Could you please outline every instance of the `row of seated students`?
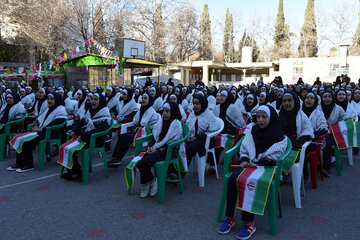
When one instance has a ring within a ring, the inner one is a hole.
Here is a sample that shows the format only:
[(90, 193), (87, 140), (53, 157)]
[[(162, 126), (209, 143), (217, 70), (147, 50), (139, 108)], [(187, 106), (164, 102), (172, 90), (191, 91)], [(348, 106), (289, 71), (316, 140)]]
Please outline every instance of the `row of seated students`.
[[(210, 107), (208, 96), (202, 91), (195, 92), (191, 98), (192, 102), (188, 104), (191, 108), (186, 123), (189, 127), (190, 132), (186, 152), (189, 166), (194, 155), (204, 156), (205, 152), (204, 144), (207, 134), (214, 132), (220, 127), (216, 125), (215, 117), (221, 118), (224, 122), (225, 127), (222, 133), (229, 134), (235, 134), (236, 129), (245, 127), (248, 119), (257, 123), (246, 135), (240, 150), (240, 168), (235, 170), (229, 182), (228, 198), (225, 223), (219, 228), (219, 233), (224, 234), (228, 233), (234, 224), (234, 201), (236, 202), (236, 188), (234, 181), (243, 169), (250, 165), (275, 165), (278, 158), (286, 150), (285, 135), (289, 138), (293, 147), (299, 150), (304, 143), (311, 140), (316, 141), (319, 136), (328, 132), (327, 123), (332, 124), (346, 119), (346, 97), (341, 101), (340, 95), (346, 95), (345, 91), (338, 89), (336, 98), (332, 91), (324, 91), (321, 97), (320, 105), (316, 94), (311, 92), (307, 93), (302, 102), (297, 94), (291, 91), (284, 93), (281, 97), (281, 106), (279, 110), (266, 103), (258, 103), (260, 98), (250, 93), (243, 97), (244, 107), (250, 113), (245, 119), (241, 111), (234, 101), (234, 95), (229, 90), (221, 90), (216, 96), (215, 106)], [(155, 88), (151, 86), (141, 95), (140, 108), (136, 103), (133, 96), (132, 89), (121, 89), (122, 105), (116, 104), (116, 118), (118, 122), (122, 122), (127, 118), (132, 117), (133, 130), (119, 136), (112, 155), (113, 159), (107, 163), (109, 167), (119, 166), (133, 140), (138, 128), (154, 124), (152, 131), (155, 139), (147, 148), (147, 154), (140, 162), (137, 167), (141, 173), (141, 191), (140, 196), (156, 195), (157, 189), (156, 178), (152, 175), (151, 168), (155, 162), (164, 160), (167, 145), (182, 138), (182, 132), (181, 123), (184, 119), (181, 109), (182, 103), (176, 95), (171, 94), (168, 101), (154, 108), (154, 104), (159, 97)], [(91, 93), (83, 89), (76, 92), (78, 100), (75, 105), (75, 113), (69, 117), (65, 102), (67, 94), (62, 91), (48, 93), (43, 88), (37, 92), (37, 98), (30, 116), (24, 122), (28, 124), (34, 123), (32, 130), (38, 133), (40, 137), (24, 144), (22, 153), (16, 155), (16, 163), (7, 169), (10, 171), (25, 172), (33, 169), (33, 151), (38, 143), (43, 138), (47, 127), (62, 123), (68, 119), (73, 120), (72, 124), (67, 126), (71, 131), (69, 136), (76, 136), (88, 145), (91, 134), (105, 130), (110, 127), (112, 119), (109, 96), (98, 92)], [(6, 103), (2, 107), (0, 113), (1, 123), (24, 116), (13, 114), (20, 112), (25, 114), (24, 108), (22, 108), (16, 93), (11, 92), (6, 95)], [(330, 176), (332, 146), (335, 144), (334, 139), (330, 133), (326, 138), (326, 146), (324, 150), (324, 171), (326, 176)], [(253, 214), (243, 213), (244, 226), (238, 236), (241, 240), (252, 235), (256, 230), (253, 219)], [(64, 178), (70, 180), (81, 177), (80, 165), (75, 154), (73, 168), (64, 173)], [(106, 141), (105, 137), (98, 139), (96, 145), (101, 145)], [(169, 170), (169, 180), (174, 180), (174, 173)], [(256, 111), (248, 108), (254, 104), (257, 105)], [(84, 132), (80, 133), (81, 127), (86, 127)], [(306, 168), (304, 174), (308, 176)]]

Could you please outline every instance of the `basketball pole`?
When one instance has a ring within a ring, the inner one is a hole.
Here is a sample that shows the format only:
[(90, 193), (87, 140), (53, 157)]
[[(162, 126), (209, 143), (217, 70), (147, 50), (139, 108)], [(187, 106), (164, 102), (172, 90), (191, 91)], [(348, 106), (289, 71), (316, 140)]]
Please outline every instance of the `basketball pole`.
[(158, 87), (160, 87), (160, 67), (158, 67)]

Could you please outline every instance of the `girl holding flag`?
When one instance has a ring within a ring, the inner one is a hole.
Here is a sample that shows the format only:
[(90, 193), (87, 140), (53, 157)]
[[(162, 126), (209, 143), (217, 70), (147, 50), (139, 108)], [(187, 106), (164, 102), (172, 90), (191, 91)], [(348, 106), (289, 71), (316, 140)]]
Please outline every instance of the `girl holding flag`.
[[(74, 125), (73, 131), (69, 133), (70, 137), (78, 136), (78, 141), (82, 141), (86, 143), (85, 148), (87, 147), (90, 141), (91, 135), (95, 133), (105, 131), (110, 127), (111, 123), (111, 118), (109, 110), (105, 98), (102, 94), (96, 93), (92, 94), (91, 101), (91, 108), (86, 113), (84, 117)], [(81, 166), (78, 161), (77, 152), (74, 152), (73, 159), (73, 165), (72, 169), (68, 169), (67, 173), (64, 173), (63, 176), (66, 180), (76, 179), (81, 177)], [(106, 136), (104, 136), (96, 139), (95, 147), (103, 146)], [(86, 131), (80, 134), (81, 129), (84, 126), (86, 126)]]
[(147, 154), (140, 160), (136, 166), (139, 170), (141, 174), (140, 178), (142, 183), (140, 197), (143, 198), (147, 197), (150, 193), (150, 196), (155, 196), (157, 193), (157, 179), (153, 175), (151, 171), (151, 167), (158, 161), (164, 161), (166, 156), (167, 145), (171, 143), (179, 140), (183, 137), (182, 130), (181, 120), (181, 116), (178, 104), (171, 101), (167, 101), (163, 106), (163, 115), (161, 119), (154, 125), (153, 131), (154, 143), (150, 143), (147, 149)]
[(156, 112), (152, 106), (153, 104), (153, 99), (150, 94), (144, 93), (142, 97), (140, 110), (136, 113), (131, 124), (135, 127), (134, 131), (128, 132), (120, 135), (118, 139), (112, 155), (112, 160), (107, 162), (108, 167), (117, 167), (121, 165), (122, 158), (124, 157), (130, 146), (133, 142), (136, 135), (137, 131), (140, 127), (144, 128), (147, 126), (157, 122), (160, 117)]
[[(346, 114), (343, 108), (336, 104), (336, 100), (334, 94), (330, 91), (325, 91), (322, 96), (321, 105), (321, 110), (323, 111), (325, 118), (330, 125), (332, 125), (338, 122), (342, 121), (346, 119)], [(330, 175), (331, 163), (332, 149), (335, 143), (335, 142), (334, 138), (332, 134), (329, 134), (325, 137), (326, 145), (323, 151), (323, 172), (328, 178)]]
[[(278, 160), (284, 153), (287, 147), (287, 141), (281, 128), (279, 118), (275, 109), (269, 105), (262, 105), (257, 110), (257, 124), (252, 127), (247, 133), (240, 148), (240, 167), (236, 168), (228, 180), (227, 191), (227, 195), (226, 216), (225, 220), (218, 231), (221, 234), (228, 234), (235, 225), (234, 213), (238, 194), (237, 179), (241, 172), (246, 168), (250, 166), (275, 166)], [(255, 233), (256, 229), (254, 221), (254, 214), (244, 211), (242, 213), (242, 219), (245, 223), (237, 236), (238, 239), (248, 239)]]
[[(47, 101), (49, 108), (42, 113), (36, 120), (33, 127), (32, 132), (37, 132), (38, 137), (26, 142), (22, 146), (22, 150), (20, 153), (16, 153), (16, 164), (8, 168), (9, 171), (15, 171), (20, 173), (32, 170), (34, 169), (33, 164), (33, 151), (39, 142), (41, 140), (45, 138), (46, 128), (50, 126), (62, 124), (68, 118), (68, 114), (66, 112), (63, 99), (59, 93), (53, 92), (55, 93), (49, 93)], [(54, 138), (60, 135), (61, 129), (52, 131), (51, 137)]]

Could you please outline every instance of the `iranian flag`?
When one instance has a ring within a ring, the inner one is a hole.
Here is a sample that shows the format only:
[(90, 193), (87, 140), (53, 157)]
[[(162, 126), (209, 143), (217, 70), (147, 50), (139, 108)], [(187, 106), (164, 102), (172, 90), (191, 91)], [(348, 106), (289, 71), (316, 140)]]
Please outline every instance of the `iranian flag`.
[(37, 132), (28, 132), (24, 133), (17, 135), (10, 141), (10, 145), (15, 149), (17, 153), (21, 153), (22, 151), (22, 147), (25, 142), (30, 141), (34, 139), (39, 136), (38, 135)]
[(339, 122), (331, 126), (332, 132), (338, 148), (339, 150), (351, 147), (355, 146), (354, 145), (354, 123), (353, 118), (349, 118), (349, 119), (342, 121)]
[(65, 167), (69, 169), (72, 169), (73, 165), (72, 156), (73, 158), (73, 153), (80, 150), (85, 146), (85, 142), (80, 141), (80, 142), (76, 139), (78, 138), (74, 138), (60, 146), (59, 153), (59, 158), (58, 163)]
[[(148, 126), (139, 128), (138, 131), (137, 131), (135, 136), (134, 139), (132, 146), (135, 146), (136, 139), (144, 137), (150, 134), (151, 134), (151, 129), (149, 124)], [(145, 142), (144, 144), (146, 144)]]
[(118, 122), (117, 121), (116, 119), (112, 119), (112, 128), (116, 129), (120, 128), (122, 124)]
[(125, 177), (128, 191), (131, 189), (134, 183), (135, 178), (136, 174), (136, 168), (135, 168), (137, 164), (142, 158), (146, 153), (147, 152), (142, 152), (136, 156), (128, 165), (125, 169)]
[(355, 125), (354, 138), (354, 147), (360, 147), (360, 122), (355, 122), (354, 125)]
[(179, 155), (181, 159), (182, 165), (181, 173), (182, 172), (188, 172), (188, 168), (186, 152), (186, 142), (183, 142), (180, 146), (179, 151)]
[(252, 166), (245, 169), (239, 176), (237, 180), (238, 193), (239, 197), (238, 204), (237, 208), (238, 208), (244, 211), (259, 215), (263, 215), (267, 200), (270, 186), (272, 180), (275, 173), (276, 166)]
[(245, 127), (239, 131), (239, 134), (247, 134), (252, 127), (253, 125), (253, 123), (250, 123), (245, 126), (247, 127)]
[(227, 134), (223, 134), (219, 133), (215, 138), (216, 143), (215, 144), (215, 148), (223, 147), (224, 148), (227, 150), (231, 148), (234, 142), (234, 140), (235, 136), (233, 135)]

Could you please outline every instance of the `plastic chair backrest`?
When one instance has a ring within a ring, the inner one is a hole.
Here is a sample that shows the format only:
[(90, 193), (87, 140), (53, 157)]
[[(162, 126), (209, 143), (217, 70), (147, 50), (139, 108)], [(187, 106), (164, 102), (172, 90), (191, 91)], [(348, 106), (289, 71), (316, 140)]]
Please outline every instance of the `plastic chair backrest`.
[(215, 138), (218, 134), (222, 133), (221, 132), (224, 128), (224, 123), (222, 119), (217, 117), (215, 118), (217, 126), (219, 126), (218, 130), (212, 133), (208, 134), (206, 139), (205, 146), (206, 150), (208, 150), (210, 145), (210, 141), (214, 136)]
[[(46, 130), (45, 135), (45, 139), (49, 140), (50, 138), (51, 140), (51, 132), (54, 130), (62, 128), (65, 126), (68, 120), (67, 118), (63, 123), (56, 125), (47, 127)], [(59, 136), (61, 139), (61, 134)]]
[[(113, 126), (113, 124), (111, 123), (108, 129), (101, 132), (96, 132), (98, 133), (91, 134), (89, 146), (89, 148), (95, 148), (96, 139), (103, 136), (107, 135), (111, 130)], [(104, 144), (105, 146), (105, 141)]]
[[(179, 146), (188, 139), (189, 135), (189, 128), (186, 124), (182, 123), (183, 134), (183, 138), (179, 140), (169, 144), (167, 147), (166, 156), (166, 164), (168, 164), (172, 159), (173, 161), (172, 156), (173, 150), (174, 148)], [(179, 154), (177, 153), (175, 158), (178, 158)]]
[(286, 157), (287, 157), (290, 152), (292, 148), (292, 144), (289, 138), (287, 137), (286, 136), (287, 140), (287, 146), (286, 150), (282, 156), (281, 156), (277, 162), (277, 167), (274, 178), (276, 186), (279, 186), (280, 184), (280, 180), (282, 169), (283, 162)]
[(235, 154), (239, 153), (240, 149), (240, 147), (244, 138), (243, 136), (237, 143), (236, 145), (229, 150), (225, 152), (224, 157), (224, 164), (223, 173), (224, 179), (227, 173), (231, 172), (231, 168), (232, 158)]

